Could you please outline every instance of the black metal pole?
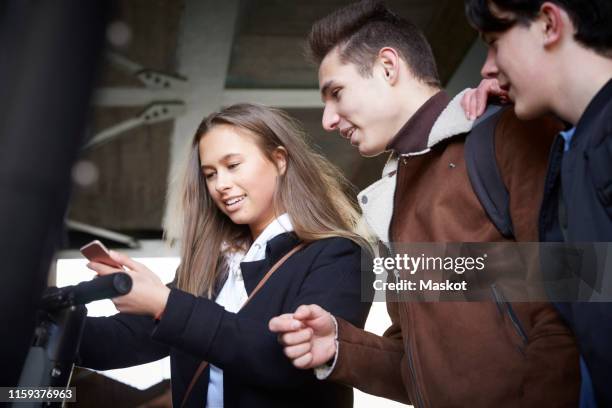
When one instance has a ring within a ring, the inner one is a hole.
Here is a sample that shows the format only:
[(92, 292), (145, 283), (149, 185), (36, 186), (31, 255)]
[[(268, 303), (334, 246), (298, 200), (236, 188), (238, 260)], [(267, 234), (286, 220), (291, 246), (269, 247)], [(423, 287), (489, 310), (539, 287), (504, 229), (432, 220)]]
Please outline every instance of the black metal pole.
[(17, 384), (23, 363), (32, 339), (35, 322), (35, 311), (46, 283), (50, 263), (59, 241), (71, 187), (70, 172), (82, 144), (95, 70), (104, 41), (104, 33), (109, 3), (103, 0), (8, 0), (0, 5), (0, 322), (3, 334), (0, 338), (0, 386), (13, 386)]

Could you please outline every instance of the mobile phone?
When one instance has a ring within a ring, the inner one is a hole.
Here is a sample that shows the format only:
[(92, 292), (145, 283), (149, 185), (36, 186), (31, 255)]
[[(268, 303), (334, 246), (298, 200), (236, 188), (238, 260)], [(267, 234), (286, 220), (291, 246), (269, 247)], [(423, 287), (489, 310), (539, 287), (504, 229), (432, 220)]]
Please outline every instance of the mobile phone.
[(112, 259), (108, 250), (99, 240), (95, 240), (91, 242), (80, 248), (80, 252), (90, 261), (100, 263), (123, 270), (123, 266)]

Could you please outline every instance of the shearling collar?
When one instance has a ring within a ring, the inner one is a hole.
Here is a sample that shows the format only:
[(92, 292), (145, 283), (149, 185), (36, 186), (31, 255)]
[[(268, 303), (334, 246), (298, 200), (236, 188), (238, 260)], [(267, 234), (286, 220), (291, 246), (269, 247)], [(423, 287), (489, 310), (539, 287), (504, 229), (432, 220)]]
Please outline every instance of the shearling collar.
[(474, 121), (467, 119), (460, 102), (466, 89), (450, 100), (445, 92), (441, 91), (430, 98), (411, 118), (401, 129), (389, 145), (396, 155), (407, 156), (421, 155), (429, 152), (433, 146), (451, 137), (471, 131)]
[(421, 151), (427, 148), (428, 136), (436, 120), (448, 104), (450, 99), (445, 91), (439, 91), (425, 102), (402, 127), (391, 141), (387, 147), (388, 150), (392, 150), (399, 154), (404, 154)]

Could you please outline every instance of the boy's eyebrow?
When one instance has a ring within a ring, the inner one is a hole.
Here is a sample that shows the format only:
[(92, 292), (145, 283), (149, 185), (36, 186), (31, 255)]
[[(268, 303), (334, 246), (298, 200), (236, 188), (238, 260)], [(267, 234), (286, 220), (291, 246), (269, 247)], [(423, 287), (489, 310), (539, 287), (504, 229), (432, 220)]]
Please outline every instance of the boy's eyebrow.
[[(228, 153), (222, 157), (220, 161), (226, 161), (231, 158), (235, 156), (240, 156), (240, 154), (238, 153)], [(209, 165), (205, 164), (201, 164), (201, 166), (200, 166), (202, 169), (207, 168), (213, 168), (214, 166)]]
[(321, 88), (320, 93), (323, 100), (325, 96), (326, 96), (329, 91), (329, 89), (333, 86), (334, 82), (334, 80), (333, 79), (325, 82)]

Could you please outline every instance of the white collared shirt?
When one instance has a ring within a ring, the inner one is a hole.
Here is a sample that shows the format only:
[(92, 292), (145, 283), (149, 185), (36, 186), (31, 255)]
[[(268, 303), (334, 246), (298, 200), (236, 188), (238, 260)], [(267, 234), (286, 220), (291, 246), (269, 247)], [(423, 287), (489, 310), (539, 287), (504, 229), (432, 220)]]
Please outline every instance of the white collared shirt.
[[(227, 260), (229, 272), (228, 277), (217, 297), (214, 301), (225, 308), (227, 312), (237, 313), (248, 298), (240, 265), (241, 262), (252, 262), (264, 259), (268, 241), (283, 233), (293, 231), (293, 227), (288, 214), (284, 213), (269, 224), (257, 238), (246, 253), (242, 252), (232, 252), (227, 255)], [(218, 408), (223, 407), (223, 370), (211, 364), (206, 406), (208, 408)]]

